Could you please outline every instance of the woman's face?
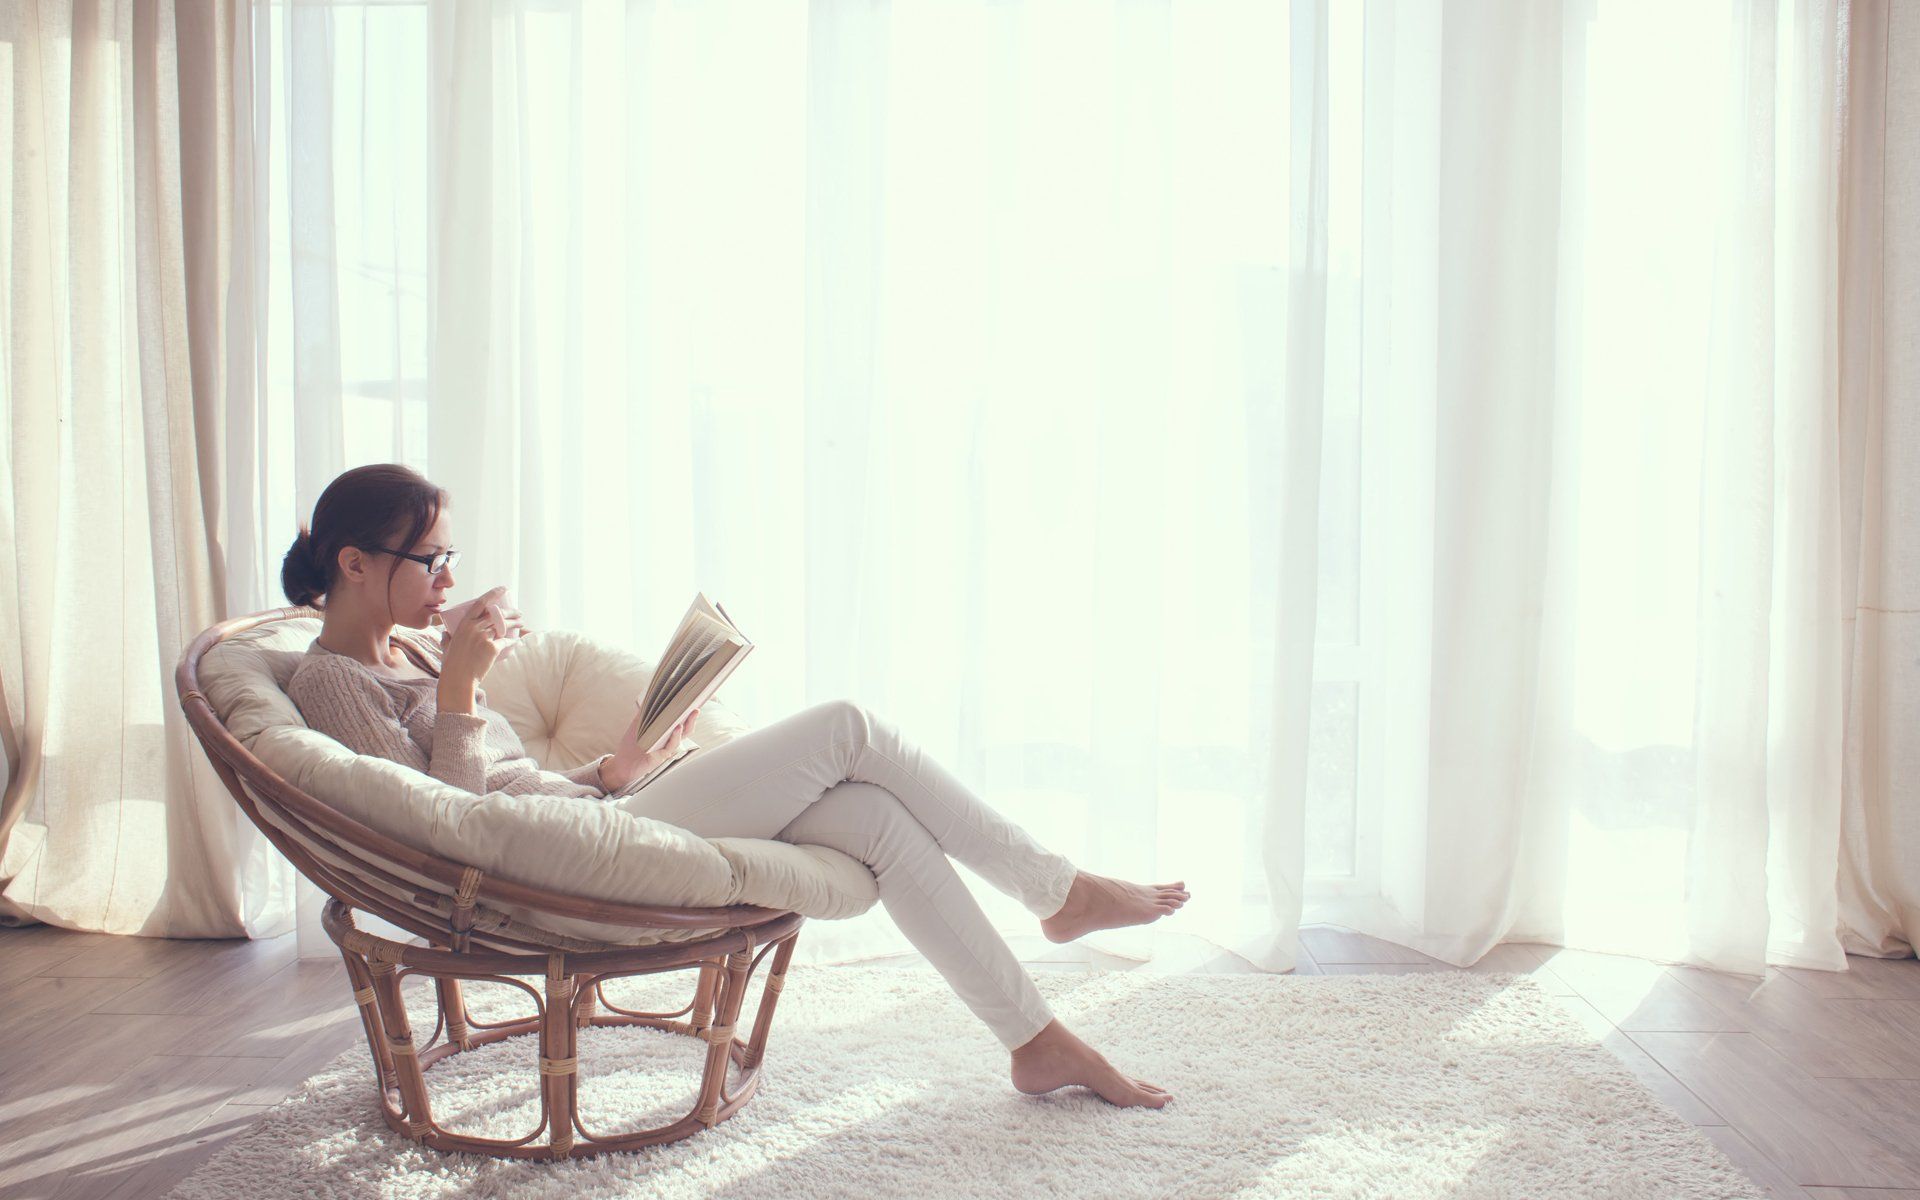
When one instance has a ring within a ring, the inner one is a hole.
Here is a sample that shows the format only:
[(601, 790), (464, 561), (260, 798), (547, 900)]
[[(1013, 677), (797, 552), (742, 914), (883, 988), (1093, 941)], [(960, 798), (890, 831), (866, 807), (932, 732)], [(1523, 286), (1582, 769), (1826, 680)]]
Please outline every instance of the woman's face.
[[(401, 558), (393, 575), (388, 593), (395, 623), (416, 628), (427, 628), (431, 616), (445, 605), (447, 594), (455, 583), (454, 569), (450, 567), (436, 575), (429, 575), (426, 564)], [(447, 511), (443, 508), (432, 525), (417, 544), (406, 548), (410, 553), (431, 556), (450, 547), (451, 527)]]

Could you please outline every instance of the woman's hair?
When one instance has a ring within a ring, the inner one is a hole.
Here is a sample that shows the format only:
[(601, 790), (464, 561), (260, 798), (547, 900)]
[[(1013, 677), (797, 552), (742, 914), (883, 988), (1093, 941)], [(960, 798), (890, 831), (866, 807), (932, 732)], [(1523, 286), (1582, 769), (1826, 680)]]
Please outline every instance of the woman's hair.
[[(311, 605), (325, 611), (321, 597), (330, 590), (338, 570), (338, 553), (344, 547), (411, 549), (425, 534), (449, 499), (447, 492), (404, 464), (383, 463), (360, 466), (343, 472), (324, 489), (314, 508), (311, 528), (303, 524), (282, 562), (281, 581), (284, 593), (294, 605)], [(389, 585), (402, 559), (390, 556)]]

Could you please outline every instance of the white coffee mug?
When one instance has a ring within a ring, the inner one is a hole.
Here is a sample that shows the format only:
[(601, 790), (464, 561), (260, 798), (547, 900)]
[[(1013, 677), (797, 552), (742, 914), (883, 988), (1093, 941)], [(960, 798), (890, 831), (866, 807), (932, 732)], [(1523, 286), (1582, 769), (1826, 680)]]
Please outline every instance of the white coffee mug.
[[(440, 629), (442, 640), (448, 639), (480, 598), (476, 597), (445, 608), (438, 613), (431, 623)], [(501, 593), (495, 602), (504, 612), (517, 614), (518, 610), (510, 591)], [(504, 656), (518, 641), (518, 633), (510, 636), (507, 644), (501, 647), (499, 653)], [(497, 632), (493, 635), (498, 638)]]

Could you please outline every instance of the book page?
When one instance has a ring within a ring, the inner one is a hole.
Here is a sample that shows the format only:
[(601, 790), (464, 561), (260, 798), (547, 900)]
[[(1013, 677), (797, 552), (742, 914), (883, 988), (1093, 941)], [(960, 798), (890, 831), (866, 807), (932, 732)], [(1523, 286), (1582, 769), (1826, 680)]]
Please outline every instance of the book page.
[(656, 662), (655, 669), (644, 694), (643, 706), (650, 708), (664, 691), (666, 682), (671, 678), (671, 668), (678, 657), (684, 652), (688, 631), (704, 616), (702, 603), (705, 597), (697, 592), (694, 600), (676, 627)]
[(657, 750), (677, 723), (707, 699), (753, 646), (718, 605), (698, 591), (663, 653), (639, 701), (642, 712), (641, 745)]
[(685, 680), (711, 652), (712, 648), (726, 638), (728, 634), (702, 616), (696, 629), (690, 631), (674, 663), (667, 668), (664, 683), (655, 702), (655, 710), (646, 714), (650, 721), (681, 689)]
[[(676, 659), (667, 666), (668, 691), (672, 691), (687, 674), (703, 657), (703, 650), (707, 644), (702, 635), (710, 633), (715, 640), (724, 639), (729, 633), (738, 636), (738, 631), (715, 604), (702, 593), (697, 593), (678, 640), (682, 649)], [(694, 609), (698, 609), (700, 615), (694, 616)], [(743, 642), (748, 642), (743, 636), (738, 638)]]
[(753, 647), (732, 637), (723, 642), (704, 660), (699, 669), (683, 681), (683, 686), (673, 694), (658, 716), (641, 730), (637, 740), (651, 751), (659, 749), (676, 725), (693, 709), (704, 703), (713, 694)]

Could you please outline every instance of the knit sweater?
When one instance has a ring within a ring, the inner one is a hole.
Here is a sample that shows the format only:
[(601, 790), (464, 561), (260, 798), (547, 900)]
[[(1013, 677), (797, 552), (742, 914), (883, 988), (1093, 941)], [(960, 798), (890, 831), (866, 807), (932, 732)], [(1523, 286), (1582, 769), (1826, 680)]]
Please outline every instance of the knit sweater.
[(354, 658), (312, 643), (285, 688), (310, 728), (335, 739), (356, 753), (376, 756), (410, 766), (448, 784), (475, 794), (494, 792), (616, 798), (638, 790), (633, 784), (610, 793), (602, 787), (598, 769), (608, 754), (565, 772), (546, 771), (530, 756), (505, 716), (486, 707), (484, 689), (476, 688), (474, 713), (439, 712), (436, 701), (441, 649), (432, 636), (395, 630), (392, 641), (433, 677), (403, 680), (386, 677)]

